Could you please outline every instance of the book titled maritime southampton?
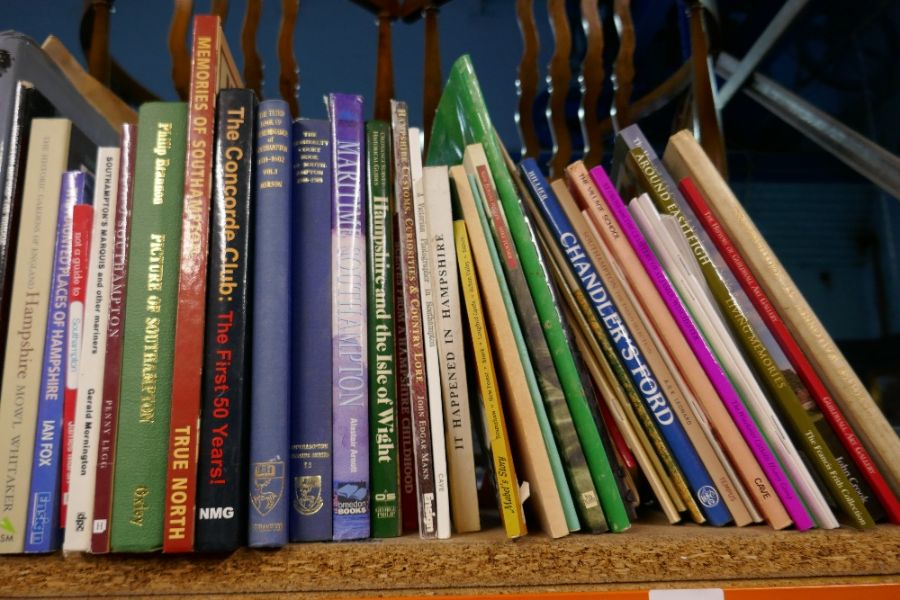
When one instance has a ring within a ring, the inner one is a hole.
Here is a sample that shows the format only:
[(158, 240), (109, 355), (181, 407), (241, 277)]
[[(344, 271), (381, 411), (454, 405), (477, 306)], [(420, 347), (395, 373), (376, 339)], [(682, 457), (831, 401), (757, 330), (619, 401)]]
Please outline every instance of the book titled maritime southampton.
[(139, 111), (137, 150), (129, 251), (121, 382), (110, 543), (112, 551), (143, 552), (161, 549), (163, 540), (167, 447), (169, 432), (172, 363), (177, 295), (177, 270), (169, 267), (177, 262), (180, 237), (187, 111), (187, 104), (158, 102), (144, 104)]
[(246, 537), (248, 464), (247, 460), (250, 378), (250, 274), (252, 236), (250, 216), (255, 183), (254, 136), (256, 121), (256, 99), (252, 90), (228, 89), (220, 92), (217, 104), (216, 139), (210, 225), (208, 276), (201, 420), (198, 456), (196, 524), (194, 546), (197, 551), (229, 551), (239, 546)]
[[(331, 501), (332, 471), (332, 353), (323, 350), (332, 345), (332, 290), (330, 257), (332, 245), (331, 221), (332, 165), (330, 121), (300, 118), (293, 123), (294, 194), (293, 207), (294, 235), (292, 241), (292, 306), (295, 317), (292, 321), (292, 378), (290, 460), (291, 495), (290, 526), (290, 541), (323, 541), (332, 539), (333, 506)], [(308, 352), (308, 348), (322, 348), (317, 352)]]
[(333, 540), (367, 539), (370, 528), (369, 503), (368, 386), (365, 214), (365, 180), (364, 176), (365, 144), (362, 96), (331, 94), (328, 104), (331, 121), (331, 144), (333, 171), (332, 190), (332, 319), (333, 375), (332, 379), (333, 425)]
[(289, 303), (291, 268), (291, 184), (290, 159), (292, 135), (289, 106), (284, 100), (265, 100), (258, 105), (256, 152), (257, 168), (254, 235), (256, 239), (253, 264), (252, 361), (250, 435), (250, 498), (248, 544), (252, 547), (280, 547), (288, 542), (289, 500), (287, 496), (289, 445), (291, 308)]

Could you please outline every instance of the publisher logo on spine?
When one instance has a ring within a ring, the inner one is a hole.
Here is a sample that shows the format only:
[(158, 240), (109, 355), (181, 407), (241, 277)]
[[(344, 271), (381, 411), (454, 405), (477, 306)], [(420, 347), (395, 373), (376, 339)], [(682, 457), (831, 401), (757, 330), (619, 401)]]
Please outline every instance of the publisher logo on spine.
[(300, 514), (306, 516), (314, 515), (322, 509), (324, 505), (324, 500), (322, 496), (322, 479), (320, 475), (313, 476), (298, 476), (294, 477), (294, 490), (293, 507)]
[(261, 516), (265, 516), (277, 506), (283, 493), (285, 467), (283, 461), (277, 460), (253, 463), (253, 472), (252, 491), (250, 500), (254, 508)]
[(720, 501), (719, 493), (711, 486), (705, 485), (700, 488), (697, 493), (698, 499), (704, 507), (712, 508), (718, 505)]

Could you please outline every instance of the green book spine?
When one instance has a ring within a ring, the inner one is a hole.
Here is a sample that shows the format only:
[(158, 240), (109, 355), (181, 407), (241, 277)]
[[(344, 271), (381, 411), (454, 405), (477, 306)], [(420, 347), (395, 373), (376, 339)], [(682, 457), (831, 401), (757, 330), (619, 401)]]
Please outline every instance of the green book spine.
[(631, 527), (627, 511), (619, 493), (609, 460), (606, 455), (583, 388), (572, 352), (560, 323), (556, 306), (519, 199), (503, 158), (469, 57), (463, 55), (454, 65), (435, 117), (428, 157), (428, 164), (450, 164), (460, 161), (466, 144), (477, 143), (482, 144), (497, 187), (505, 216), (540, 319), (544, 326), (544, 333), (569, 405), (576, 428), (611, 531), (622, 531)]
[(162, 545), (171, 397), (173, 357), (187, 124), (187, 106), (183, 103), (154, 102), (143, 105), (139, 111), (137, 148), (124, 332), (124, 343), (111, 529), (112, 551), (139, 552), (158, 550)]
[(675, 217), (700, 266), (707, 284), (736, 338), (742, 347), (794, 435), (804, 449), (806, 455), (839, 507), (860, 528), (874, 527), (874, 522), (860, 497), (849, 481), (808, 413), (803, 407), (784, 375), (777, 367), (766, 346), (760, 339), (707, 253), (706, 249), (676, 201), (673, 193), (662, 178), (652, 160), (642, 148), (634, 148), (629, 151), (626, 163), (631, 173), (649, 195), (660, 212)]
[(373, 538), (399, 537), (401, 531), (398, 484), (399, 480), (398, 459), (397, 396), (395, 338), (393, 231), (393, 205), (390, 192), (390, 126), (384, 121), (373, 121), (366, 124), (366, 143), (368, 196), (367, 211), (367, 242), (369, 366), (370, 412), (369, 424), (370, 428), (371, 528)]

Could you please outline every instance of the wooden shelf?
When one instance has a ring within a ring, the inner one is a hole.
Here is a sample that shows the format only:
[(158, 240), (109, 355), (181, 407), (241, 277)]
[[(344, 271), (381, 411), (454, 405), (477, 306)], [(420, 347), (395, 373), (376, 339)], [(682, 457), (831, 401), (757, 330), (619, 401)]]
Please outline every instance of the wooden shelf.
[(555, 541), (538, 534), (515, 541), (506, 540), (500, 529), (425, 543), (416, 536), (355, 543), (322, 543), (295, 545), (272, 551), (242, 549), (228, 556), (95, 555), (9, 556), (0, 559), (0, 597), (52, 597), (75, 596), (106, 597), (135, 593), (154, 595), (224, 595), (302, 593), (304, 597), (344, 597), (348, 595), (466, 593), (518, 590), (525, 591), (698, 587), (812, 585), (843, 583), (900, 582), (900, 526), (884, 525), (864, 532), (848, 529), (805, 532), (775, 532), (764, 526), (744, 528), (715, 528), (690, 525), (637, 524), (626, 534), (574, 535)]

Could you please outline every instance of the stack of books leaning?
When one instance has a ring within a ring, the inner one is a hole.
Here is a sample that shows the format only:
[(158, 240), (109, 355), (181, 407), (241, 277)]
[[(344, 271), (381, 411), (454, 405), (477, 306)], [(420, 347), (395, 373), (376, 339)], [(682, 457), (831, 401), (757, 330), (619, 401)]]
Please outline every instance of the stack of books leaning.
[[(454, 64), (425, 152), (403, 102), (393, 101), (390, 122), (365, 119), (361, 96), (330, 94), (327, 120), (292, 119), (285, 101), (256, 99), (241, 83), (216, 16), (195, 19), (189, 102), (146, 103), (119, 136), (74, 92), (50, 97), (50, 84), (9, 76), (0, 81), (3, 144), (0, 279), (3, 366), (0, 402), (0, 462), (6, 471), (0, 526), (0, 552), (148, 552), (229, 551), (239, 546), (276, 547), (294, 541), (388, 538), (412, 532), (439, 540), (499, 523), (510, 539), (538, 528), (553, 539), (575, 532), (624, 532), (639, 514), (660, 511), (668, 521), (797, 528), (872, 527), (879, 519), (899, 523), (897, 438), (699, 144), (686, 131), (672, 135), (661, 161), (636, 125), (619, 132), (610, 171), (576, 162), (550, 183), (532, 158), (515, 165), (497, 138), (467, 56)], [(17, 35), (0, 37), (45, 61)]]

